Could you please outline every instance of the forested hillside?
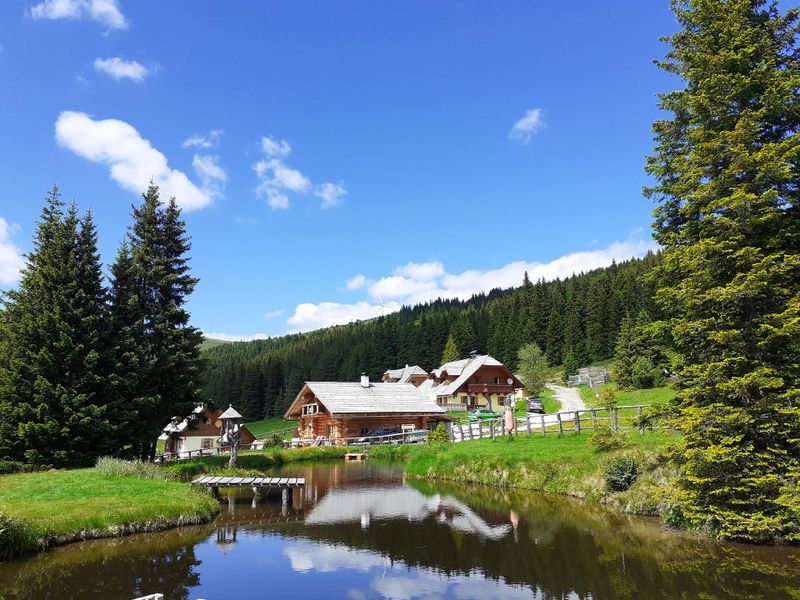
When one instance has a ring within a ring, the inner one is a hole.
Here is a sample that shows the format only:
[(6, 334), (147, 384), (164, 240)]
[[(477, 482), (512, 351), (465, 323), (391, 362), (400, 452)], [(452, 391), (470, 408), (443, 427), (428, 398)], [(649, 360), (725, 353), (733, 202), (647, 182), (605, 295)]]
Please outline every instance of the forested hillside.
[(207, 400), (218, 405), (233, 403), (249, 420), (282, 415), (305, 380), (354, 380), (364, 371), (376, 380), (388, 368), (417, 363), (428, 371), (440, 364), (446, 342), (450, 336), (462, 357), (472, 351), (487, 352), (515, 369), (518, 348), (527, 343), (536, 341), (554, 366), (566, 361), (579, 364), (612, 356), (622, 318), (646, 313), (649, 319), (658, 318), (652, 292), (641, 276), (660, 260), (660, 255), (651, 254), (642, 259), (636, 259), (562, 280), (532, 283), (526, 279), (519, 288), (477, 295), (467, 301), (443, 300), (408, 308), (382, 318), (272, 339), (213, 346), (204, 352), (207, 363), (204, 395)]

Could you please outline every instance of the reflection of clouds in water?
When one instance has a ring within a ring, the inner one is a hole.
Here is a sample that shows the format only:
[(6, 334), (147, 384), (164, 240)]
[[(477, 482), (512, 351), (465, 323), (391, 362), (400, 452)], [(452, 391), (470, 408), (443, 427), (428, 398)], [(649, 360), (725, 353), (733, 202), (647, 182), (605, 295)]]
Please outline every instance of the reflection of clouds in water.
[(345, 545), (316, 543), (303, 541), (290, 544), (284, 550), (285, 555), (289, 558), (292, 570), (303, 573), (314, 570), (323, 573), (328, 573), (344, 569), (352, 569), (364, 572), (376, 567), (382, 567), (390, 563), (379, 554), (369, 551), (352, 549)]
[(368, 528), (372, 519), (395, 519), (402, 518), (412, 521), (421, 521), (430, 516), (435, 516), (439, 522), (448, 524), (458, 530), (490, 539), (499, 539), (511, 532), (512, 528), (510, 524), (490, 525), (483, 518), (464, 503), (451, 496), (427, 496), (412, 488), (401, 486), (390, 488), (383, 486), (370, 488), (348, 489), (333, 489), (315, 505), (305, 518), (306, 525), (329, 524), (347, 522), (360, 522), (363, 528)]
[[(328, 573), (347, 569), (365, 572), (380, 569), (381, 573), (373, 577), (370, 583), (370, 590), (385, 598), (395, 600), (431, 600), (442, 598), (489, 600), (540, 600), (544, 597), (540, 589), (534, 590), (527, 586), (507, 584), (502, 578), (495, 580), (485, 578), (480, 572), (474, 571), (468, 574), (450, 576), (423, 569), (410, 568), (401, 561), (390, 563), (388, 559), (373, 551), (355, 550), (340, 544), (329, 544), (305, 541), (298, 541), (285, 548), (284, 553), (289, 558), (292, 570), (303, 573), (313, 571)], [(365, 600), (369, 595), (358, 588), (350, 588), (346, 595), (351, 600)], [(578, 595), (570, 594), (563, 600), (578, 600)]]

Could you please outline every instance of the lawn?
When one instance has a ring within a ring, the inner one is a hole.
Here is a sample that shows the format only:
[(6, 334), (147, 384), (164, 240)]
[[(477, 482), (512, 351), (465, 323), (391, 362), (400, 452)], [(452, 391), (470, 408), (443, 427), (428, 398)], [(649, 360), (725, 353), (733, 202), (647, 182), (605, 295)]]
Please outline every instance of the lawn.
[[(675, 397), (676, 392), (673, 388), (668, 386), (635, 390), (620, 390), (615, 382), (606, 385), (615, 389), (617, 393), (617, 405), (623, 406), (636, 405), (650, 405), (668, 401)], [(595, 397), (595, 391), (588, 386), (584, 385), (579, 385), (579, 391), (582, 399), (588, 407), (599, 406)]]
[[(3, 514), (23, 522), (28, 531), (45, 545), (59, 539), (65, 541), (90, 537), (101, 537), (140, 530), (163, 529), (175, 525), (209, 521), (218, 510), (218, 502), (205, 492), (195, 490), (180, 482), (105, 475), (93, 469), (78, 469), (6, 475), (0, 478), (0, 508)], [(0, 532), (0, 549), (7, 544)]]
[(296, 428), (297, 426), (297, 421), (292, 421), (276, 418), (246, 423), (246, 426), (257, 439), (262, 439), (272, 432)]
[[(370, 457), (383, 457), (402, 461), (407, 474), (412, 476), (535, 490), (576, 496), (616, 505), (632, 512), (653, 513), (658, 511), (659, 488), (663, 483), (665, 466), (659, 457), (660, 451), (666, 444), (676, 439), (674, 435), (657, 432), (627, 434), (627, 446), (618, 450), (599, 452), (589, 443), (590, 434), (573, 435), (524, 436), (448, 444), (439, 447), (428, 445), (369, 448)], [(640, 464), (640, 477), (627, 493), (611, 493), (605, 487), (605, 468), (618, 457), (632, 457)]]

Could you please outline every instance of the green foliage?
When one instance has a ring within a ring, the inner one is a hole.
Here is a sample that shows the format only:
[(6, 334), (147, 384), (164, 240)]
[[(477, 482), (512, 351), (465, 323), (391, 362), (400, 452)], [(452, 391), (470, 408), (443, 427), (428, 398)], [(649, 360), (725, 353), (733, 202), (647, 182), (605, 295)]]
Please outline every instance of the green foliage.
[(458, 360), (460, 358), (460, 354), (457, 346), (453, 336), (449, 335), (445, 344), (441, 360), (442, 364)]
[(525, 387), (528, 394), (535, 396), (539, 395), (544, 387), (546, 380), (550, 373), (546, 357), (539, 346), (534, 341), (523, 346), (518, 353), (518, 365), (517, 369), (521, 380)]
[(525, 400), (519, 400), (515, 402), (515, 412), (520, 411), (525, 412), (527, 409), (528, 402)]
[(654, 236), (664, 249), (662, 262), (650, 277), (658, 286), (657, 298), (682, 360), (677, 374), (679, 393), (673, 404), (674, 426), (683, 434), (672, 459), (681, 467), (681, 490), (674, 499), (690, 524), (729, 539), (758, 542), (797, 536), (798, 511), (786, 500), (797, 487), (800, 468), (800, 212), (797, 181), (800, 176), (800, 62), (797, 58), (798, 9), (780, 11), (775, 3), (756, 0), (698, 2), (677, 1), (672, 4), (682, 29), (668, 39), (672, 46), (661, 67), (683, 79), (686, 87), (662, 95), (660, 107), (672, 115), (655, 123), (656, 147), (647, 169), (657, 182), (645, 193), (656, 202)]
[(439, 423), (436, 428), (428, 433), (427, 443), (435, 446), (450, 444), (450, 435), (444, 423)]
[(631, 376), (632, 386), (638, 389), (642, 389), (656, 387), (658, 387), (663, 384), (662, 371), (657, 367), (653, 363), (649, 358), (643, 356), (636, 359), (632, 367)]
[(305, 333), (243, 343), (220, 344), (203, 352), (207, 362), (203, 398), (221, 407), (231, 403), (250, 421), (282, 416), (305, 380), (357, 381), (360, 373), (367, 372), (372, 380), (379, 380), (386, 369), (415, 364), (429, 371), (441, 365), (443, 349), (451, 335), (462, 358), (471, 350), (489, 354), (516, 370), (519, 349), (533, 341), (541, 348), (550, 364), (561, 365), (566, 352), (564, 322), (568, 313), (574, 313), (570, 335), (586, 362), (611, 356), (622, 319), (628, 314), (646, 313), (656, 318), (660, 313), (654, 303), (651, 283), (641, 281), (641, 275), (659, 262), (659, 255), (653, 254), (562, 280), (532, 282), (515, 289), (479, 294), (466, 301), (441, 299), (425, 304), (406, 308), (385, 317)]
[(606, 452), (619, 449), (624, 447), (629, 443), (629, 437), (620, 431), (615, 431), (612, 426), (605, 422), (598, 422), (591, 434), (589, 440), (591, 445), (599, 452)]
[(617, 390), (612, 386), (607, 385), (599, 388), (597, 400), (597, 405), (609, 410), (617, 406)]
[(21, 519), (14, 518), (6, 514), (0, 513), (0, 562), (4, 562), (33, 551), (40, 547), (39, 533), (28, 523)]
[(0, 475), (25, 472), (29, 472), (35, 470), (35, 466), (18, 461), (0, 460)]
[(639, 465), (636, 459), (628, 457), (620, 457), (611, 461), (606, 468), (605, 472), (606, 486), (610, 491), (619, 492), (628, 490), (636, 480), (639, 472)]
[(562, 377), (565, 384), (571, 375), (575, 375), (580, 367), (580, 363), (575, 353), (571, 351), (569, 351), (564, 358), (563, 366), (563, 370)]
[(663, 371), (670, 366), (670, 357), (667, 345), (669, 338), (665, 328), (648, 322), (643, 314), (636, 319), (627, 318), (623, 319), (614, 354), (614, 376), (620, 387), (627, 389), (643, 389), (663, 385)]
[(668, 526), (676, 528), (687, 528), (688, 523), (682, 509), (679, 505), (674, 505), (665, 509), (661, 514), (662, 521)]
[(127, 460), (111, 457), (102, 457), (98, 459), (95, 467), (97, 472), (106, 475), (117, 477), (136, 477), (144, 479), (166, 480), (174, 478), (173, 473), (162, 468), (156, 464), (139, 460)]

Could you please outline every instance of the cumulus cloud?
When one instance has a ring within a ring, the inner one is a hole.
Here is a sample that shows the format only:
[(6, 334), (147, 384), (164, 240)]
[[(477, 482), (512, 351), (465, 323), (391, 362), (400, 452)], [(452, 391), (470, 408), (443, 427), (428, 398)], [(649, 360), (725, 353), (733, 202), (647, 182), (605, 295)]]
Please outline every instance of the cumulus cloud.
[(211, 339), (229, 342), (246, 341), (250, 341), (264, 339), (269, 339), (270, 336), (264, 333), (258, 333), (251, 335), (244, 335), (232, 334), (217, 332), (203, 332), (203, 336), (208, 339)]
[(321, 199), (321, 208), (328, 208), (339, 204), (347, 192), (343, 184), (325, 183), (314, 185), (311, 180), (300, 171), (287, 165), (285, 160), (291, 152), (291, 145), (285, 140), (277, 140), (265, 135), (261, 141), (261, 149), (264, 157), (252, 166), (260, 182), (255, 190), (259, 196), (266, 199), (268, 205), (274, 209), (289, 209), (290, 201), (287, 192), (298, 194), (312, 194)]
[(185, 148), (192, 148), (190, 147), (205, 149), (209, 149), (216, 146), (224, 132), (223, 130), (212, 130), (206, 135), (194, 133), (181, 144)]
[[(346, 281), (346, 287), (351, 290), (365, 289), (368, 298), (355, 303), (322, 302), (317, 304), (304, 303), (297, 306), (294, 313), (287, 321), (291, 331), (306, 331), (375, 317), (382, 313), (387, 314), (398, 311), (401, 307), (432, 301), (438, 298), (466, 300), (476, 294), (499, 288), (509, 288), (521, 285), (526, 270), (532, 281), (561, 279), (635, 257), (640, 257), (658, 248), (654, 242), (633, 239), (623, 242), (615, 242), (606, 248), (572, 253), (544, 263), (535, 261), (515, 261), (489, 270), (469, 270), (458, 273), (448, 273), (441, 262), (409, 263), (395, 268), (392, 274), (371, 281), (362, 273)], [(380, 302), (389, 299), (381, 308)]]
[(382, 305), (364, 301), (352, 304), (329, 302), (323, 302), (318, 304), (304, 303), (297, 306), (293, 315), (287, 320), (292, 332), (308, 331), (335, 325), (374, 318), (380, 315), (400, 311), (401, 304), (394, 302), (389, 302)]
[(211, 203), (217, 191), (204, 187), (198, 187), (183, 172), (169, 167), (166, 156), (151, 145), (149, 141), (143, 138), (134, 127), (123, 121), (114, 119), (96, 120), (83, 112), (64, 111), (60, 114), (55, 125), (56, 143), (91, 161), (106, 164), (109, 168), (110, 177), (125, 189), (138, 194), (145, 190), (151, 179), (159, 186), (164, 199), (174, 196), (181, 207), (187, 210), (199, 209)]
[(30, 8), (30, 14), (32, 18), (53, 20), (68, 19), (74, 20), (87, 19), (97, 22), (111, 29), (127, 29), (129, 25), (127, 20), (120, 10), (117, 0), (45, 0)]
[(11, 235), (16, 231), (16, 227), (8, 224), (6, 220), (0, 217), (0, 284), (8, 285), (16, 283), (19, 280), (20, 272), (24, 265), (24, 258), (22, 253), (11, 239)]
[(533, 135), (543, 127), (543, 117), (541, 109), (537, 108), (526, 111), (525, 115), (514, 123), (508, 135), (510, 139), (524, 143), (528, 143)]
[(221, 196), (227, 181), (227, 173), (219, 164), (219, 157), (217, 156), (195, 154), (193, 158), (193, 168), (202, 181), (202, 187), (213, 197), (217, 197)]
[(137, 61), (127, 61), (117, 57), (105, 59), (97, 58), (94, 62), (94, 67), (96, 71), (104, 73), (110, 76), (116, 80), (127, 79), (140, 83), (144, 81), (146, 77), (150, 75), (152, 71)]

